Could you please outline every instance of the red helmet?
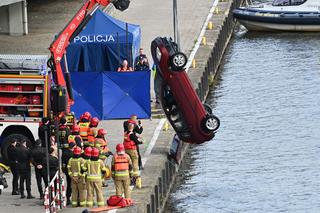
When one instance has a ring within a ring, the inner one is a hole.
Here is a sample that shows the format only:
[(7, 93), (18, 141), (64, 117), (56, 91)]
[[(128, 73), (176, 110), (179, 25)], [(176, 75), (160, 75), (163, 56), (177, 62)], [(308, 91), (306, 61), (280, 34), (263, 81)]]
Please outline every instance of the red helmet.
[(94, 157), (99, 157), (99, 150), (96, 148), (92, 148), (91, 156)]
[(85, 113), (81, 115), (80, 120), (82, 119), (82, 118), (87, 120), (90, 121), (91, 119), (91, 114), (89, 112), (85, 112)]
[(80, 132), (80, 126), (75, 124), (74, 126), (73, 124), (72, 131), (73, 132)]
[(107, 134), (107, 131), (104, 129), (99, 129), (97, 135), (99, 136), (103, 136)]
[(91, 147), (87, 147), (84, 152), (84, 155), (88, 157), (91, 157), (92, 152), (92, 148)]
[(80, 155), (82, 150), (80, 147), (75, 147), (73, 151), (73, 154), (76, 155)]
[(90, 125), (96, 127), (97, 127), (100, 121), (99, 120), (97, 117), (95, 117), (91, 119)]
[(120, 152), (125, 151), (124, 145), (121, 143), (122, 144), (117, 144), (116, 149), (117, 152)]

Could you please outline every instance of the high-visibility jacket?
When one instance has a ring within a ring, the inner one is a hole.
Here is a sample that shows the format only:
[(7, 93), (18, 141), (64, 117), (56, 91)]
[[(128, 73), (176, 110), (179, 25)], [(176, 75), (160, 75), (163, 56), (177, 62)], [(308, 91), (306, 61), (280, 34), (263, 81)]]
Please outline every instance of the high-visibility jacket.
[(78, 158), (73, 158), (73, 157), (69, 159), (67, 166), (68, 171), (68, 175), (71, 177), (84, 177), (85, 175), (85, 173), (82, 173), (82, 170), (86, 169), (84, 167), (85, 160), (84, 159), (80, 157)]
[(80, 135), (84, 141), (87, 141), (88, 132), (89, 128), (90, 122), (79, 122), (80, 132), (79, 130)]
[(129, 170), (131, 170), (132, 164), (132, 162), (130, 158), (127, 154), (123, 154), (119, 155), (118, 154), (114, 154), (111, 165), (112, 165), (112, 174), (114, 177), (118, 177), (129, 176)]
[(88, 142), (90, 146), (94, 146), (94, 143), (96, 139), (98, 131), (98, 128), (96, 127), (92, 127), (88, 129), (88, 135), (87, 133)]
[(68, 143), (74, 142), (75, 144), (75, 138), (78, 137), (82, 140), (81, 136), (79, 135), (69, 135), (68, 139)]
[(95, 147), (103, 147), (107, 146), (107, 141), (105, 139), (101, 138), (96, 138), (95, 142), (93, 143), (95, 143)]
[(128, 132), (130, 133), (125, 132), (124, 135), (124, 140), (123, 145), (124, 143), (124, 147), (127, 151), (127, 149), (134, 150), (138, 149), (137, 148), (135, 142), (130, 139), (130, 135), (134, 133), (132, 132)]
[(106, 170), (104, 163), (103, 164), (102, 160), (98, 159), (99, 160), (94, 160), (86, 161), (85, 166), (84, 166), (87, 172), (87, 181), (97, 181), (102, 180), (102, 172), (105, 172)]

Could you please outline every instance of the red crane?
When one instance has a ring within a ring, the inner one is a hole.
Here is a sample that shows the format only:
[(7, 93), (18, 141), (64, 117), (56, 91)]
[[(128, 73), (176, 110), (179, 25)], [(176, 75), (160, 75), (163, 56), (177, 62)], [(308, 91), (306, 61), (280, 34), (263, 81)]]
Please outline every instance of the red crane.
[[(66, 49), (72, 39), (80, 33), (80, 32), (86, 25), (91, 18), (95, 10), (100, 6), (107, 7), (111, 2), (115, 7), (117, 9), (123, 11), (127, 9), (130, 3), (130, 0), (87, 0), (72, 19), (59, 34), (55, 40), (50, 45), (49, 49), (51, 53), (51, 57), (48, 62), (48, 64), (52, 71), (54, 75), (55, 84), (62, 87), (67, 89), (67, 108), (68, 110), (73, 103), (73, 98), (71, 82), (69, 71), (68, 72), (66, 57), (65, 58)], [(61, 61), (64, 57), (65, 69), (65, 74), (63, 71), (61, 65)]]

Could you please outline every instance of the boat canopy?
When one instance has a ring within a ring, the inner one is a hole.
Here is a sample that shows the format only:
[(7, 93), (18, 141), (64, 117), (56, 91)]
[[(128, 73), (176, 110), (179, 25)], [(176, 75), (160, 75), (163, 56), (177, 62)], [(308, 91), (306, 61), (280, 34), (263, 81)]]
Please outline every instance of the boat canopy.
[(306, 2), (308, 0), (274, 0), (272, 5), (275, 6), (295, 6), (300, 5)]

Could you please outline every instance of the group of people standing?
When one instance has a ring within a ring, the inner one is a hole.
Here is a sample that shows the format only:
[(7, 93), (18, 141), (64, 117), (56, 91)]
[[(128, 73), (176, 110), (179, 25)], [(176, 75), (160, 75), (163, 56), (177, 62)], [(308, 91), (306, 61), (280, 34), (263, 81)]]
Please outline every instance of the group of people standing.
[[(8, 148), (8, 157), (12, 174), (13, 174), (12, 187), (12, 195), (20, 195), (22, 199), (26, 197), (25, 192), (25, 188), (27, 193), (27, 199), (31, 199), (35, 198), (31, 192), (31, 165), (34, 165), (38, 189), (40, 196), (42, 200), (44, 195), (42, 185), (42, 179), (47, 187), (48, 183), (48, 175), (51, 179), (58, 169), (59, 165), (57, 156), (53, 147), (50, 147), (48, 159), (47, 157), (45, 148), (41, 147), (42, 143), (40, 139), (36, 140), (35, 147), (31, 150), (27, 145), (27, 141), (25, 140), (20, 141), (14, 138)], [(49, 171), (49, 176), (48, 173), (48, 169)]]
[[(24, 184), (26, 189), (28, 199), (35, 198), (31, 193), (31, 164), (35, 169), (35, 173), (40, 199), (44, 199), (44, 190), (42, 183), (47, 187), (50, 180), (52, 180), (59, 168), (58, 149), (62, 149), (61, 160), (61, 170), (65, 175), (67, 182), (66, 192), (67, 204), (72, 204), (73, 207), (82, 206), (92, 207), (94, 203), (94, 193), (97, 200), (96, 202), (98, 206), (105, 206), (102, 187), (107, 186), (104, 181), (110, 176), (113, 178), (117, 195), (121, 197), (124, 193), (125, 198), (131, 199), (131, 192), (130, 185), (135, 185), (138, 180), (141, 184), (140, 173), (142, 166), (139, 145), (144, 142), (140, 136), (143, 131), (141, 121), (137, 119), (137, 115), (132, 115), (129, 120), (125, 121), (123, 125), (124, 130), (123, 143), (117, 144), (115, 153), (111, 152), (108, 147), (108, 142), (106, 138), (107, 130), (98, 127), (100, 120), (94, 116), (92, 119), (90, 112), (85, 112), (74, 125), (69, 126), (65, 117), (59, 118), (59, 129), (58, 134), (52, 133), (49, 120), (46, 118), (43, 119), (38, 131), (39, 139), (36, 141), (33, 149), (29, 149), (26, 140), (21, 141), (13, 140), (8, 150), (8, 155), (13, 176), (13, 188), (12, 195), (21, 195), (21, 198), (25, 198), (24, 189)], [(109, 168), (107, 160), (109, 156), (113, 157)]]
[(123, 72), (140, 71), (146, 71), (150, 70), (150, 67), (148, 59), (144, 52), (144, 50), (145, 49), (141, 48), (139, 50), (139, 55), (135, 58), (134, 65), (134, 69), (131, 67), (126, 59), (122, 61), (122, 63), (119, 67), (117, 71), (119, 72)]

